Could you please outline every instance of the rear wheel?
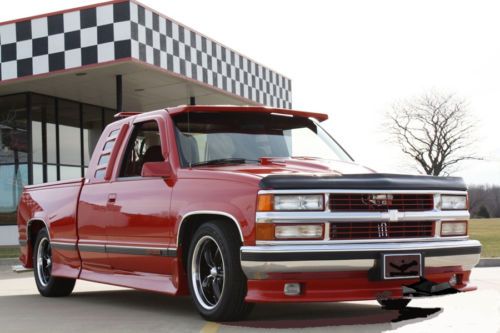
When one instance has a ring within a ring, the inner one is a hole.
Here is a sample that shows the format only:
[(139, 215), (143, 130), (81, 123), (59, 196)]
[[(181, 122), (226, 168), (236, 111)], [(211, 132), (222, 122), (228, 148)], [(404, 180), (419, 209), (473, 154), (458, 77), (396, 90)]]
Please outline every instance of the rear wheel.
[(36, 284), (40, 294), (47, 297), (57, 297), (70, 295), (73, 290), (76, 280), (72, 279), (57, 277), (52, 276), (52, 252), (49, 237), (46, 229), (43, 229), (38, 233), (33, 252), (34, 274)]
[(250, 312), (253, 305), (245, 302), (247, 280), (242, 271), (239, 256), (240, 242), (230, 226), (223, 222), (213, 221), (203, 225), (195, 232), (190, 247), (188, 259), (188, 275), (190, 291), (195, 305), (200, 314), (207, 320), (218, 321), (230, 321), (242, 319)]
[(407, 307), (407, 306), (410, 301), (410, 299), (388, 299), (386, 300), (378, 300), (379, 304), (383, 306), (381, 307), (388, 310), (401, 310)]

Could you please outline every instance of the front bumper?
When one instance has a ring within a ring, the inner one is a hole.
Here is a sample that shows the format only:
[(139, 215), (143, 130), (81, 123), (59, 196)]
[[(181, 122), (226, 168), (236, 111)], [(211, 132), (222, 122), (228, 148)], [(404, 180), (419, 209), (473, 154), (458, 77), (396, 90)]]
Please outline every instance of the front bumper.
[(369, 243), (314, 245), (300, 245), (242, 246), (241, 251), (241, 267), (249, 280), (269, 279), (273, 274), (288, 273), (341, 272), (368, 271), (376, 266), (381, 254), (387, 254), (421, 253), (424, 259), (424, 270), (449, 268), (454, 270), (469, 271), (480, 261), (481, 243), (475, 240), (454, 240), (452, 241), (436, 241), (397, 243)]

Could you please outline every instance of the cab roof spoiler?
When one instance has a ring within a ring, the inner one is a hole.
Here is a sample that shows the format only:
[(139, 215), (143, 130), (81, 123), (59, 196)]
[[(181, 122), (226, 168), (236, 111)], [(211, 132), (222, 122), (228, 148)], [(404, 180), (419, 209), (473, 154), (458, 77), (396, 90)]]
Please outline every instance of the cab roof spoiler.
[(140, 114), (140, 112), (119, 112), (114, 115), (114, 118), (117, 119), (128, 118), (126, 117), (134, 116)]

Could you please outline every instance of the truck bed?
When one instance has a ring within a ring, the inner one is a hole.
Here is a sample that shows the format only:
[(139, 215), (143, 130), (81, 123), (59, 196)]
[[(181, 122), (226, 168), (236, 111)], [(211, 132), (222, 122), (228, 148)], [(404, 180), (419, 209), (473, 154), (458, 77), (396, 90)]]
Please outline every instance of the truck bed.
[[(21, 196), (18, 208), (18, 217), (19, 239), (21, 250), (20, 260), (25, 267), (33, 267), (32, 256), (32, 250), (38, 230), (43, 227), (48, 227), (50, 239), (53, 246), (53, 255), (59, 258), (54, 262), (60, 262), (68, 264), (76, 271), (70, 275), (78, 274), (80, 262), (76, 246), (77, 238), (78, 240), (76, 218), (78, 201), (84, 178), (34, 185), (26, 186)], [(53, 268), (53, 274), (57, 274), (59, 265), (55, 264)], [(68, 245), (60, 249), (57, 244), (67, 244)]]

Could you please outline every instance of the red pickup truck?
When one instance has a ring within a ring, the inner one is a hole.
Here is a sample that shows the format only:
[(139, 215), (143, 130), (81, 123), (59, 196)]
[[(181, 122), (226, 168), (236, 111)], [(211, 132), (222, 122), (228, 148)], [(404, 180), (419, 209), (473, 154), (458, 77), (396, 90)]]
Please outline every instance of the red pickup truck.
[(349, 155), (319, 124), (328, 117), (324, 114), (260, 107), (214, 106), (184, 106), (141, 114), (121, 114), (122, 118), (106, 127), (95, 149), (85, 178), (25, 187), (17, 210), (22, 265), (34, 269), (36, 285), (43, 296), (65, 296), (71, 294), (76, 279), (86, 280), (176, 295), (191, 294), (195, 305), (204, 318), (221, 321), (241, 319), (256, 302), (299, 302), (377, 300), (385, 308), (404, 308), (411, 298), (475, 290), (469, 283), (470, 271), (478, 262), (482, 244), (467, 237), (469, 216), (466, 187), (461, 178), (379, 174), (354, 162)]

